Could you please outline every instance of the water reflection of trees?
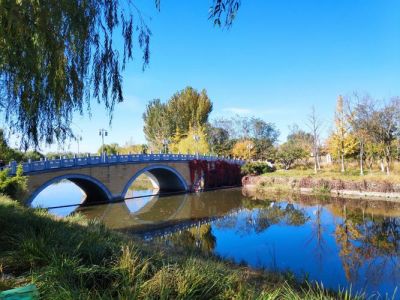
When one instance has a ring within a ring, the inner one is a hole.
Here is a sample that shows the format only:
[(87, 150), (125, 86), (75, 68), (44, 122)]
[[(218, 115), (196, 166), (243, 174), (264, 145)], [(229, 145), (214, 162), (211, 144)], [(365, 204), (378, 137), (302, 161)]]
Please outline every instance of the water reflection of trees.
[(168, 237), (168, 242), (173, 244), (174, 246), (181, 247), (189, 249), (198, 249), (205, 253), (211, 253), (214, 249), (216, 245), (216, 238), (212, 232), (212, 228), (210, 224), (202, 224), (204, 225), (195, 226), (190, 229), (176, 233)]
[[(350, 283), (372, 287), (391, 282), (398, 285), (400, 281), (400, 203), (365, 199), (328, 198), (322, 201), (314, 196), (310, 195), (295, 195), (290, 201), (302, 205), (306, 208), (313, 207), (313, 215), (310, 221), (311, 235), (307, 243), (315, 245), (314, 249), (316, 257), (322, 261), (330, 244), (329, 239), (325, 241), (323, 237), (327, 238), (327, 231), (331, 232), (330, 223), (324, 225), (324, 211), (338, 220), (334, 223), (333, 232), (346, 278)], [(255, 195), (251, 195), (256, 203), (259, 198)], [(273, 218), (267, 221), (273, 222)]]
[(215, 225), (218, 228), (235, 228), (238, 234), (242, 235), (247, 235), (253, 232), (260, 233), (264, 231), (274, 224), (283, 224), (293, 226), (299, 226), (305, 224), (309, 219), (304, 209), (300, 209), (291, 203), (267, 201), (248, 200), (244, 200), (243, 205), (244, 209), (240, 212), (240, 219), (234, 214), (216, 222)]
[(322, 265), (323, 257), (326, 253), (325, 252), (327, 244), (326, 243), (324, 237), (325, 228), (324, 228), (322, 220), (323, 206), (319, 204), (319, 206), (318, 204), (313, 212), (314, 214), (314, 218), (312, 219), (311, 228), (311, 233), (310, 237), (306, 243), (307, 244), (314, 244), (315, 246), (313, 250), (315, 254), (317, 261), (318, 259), (319, 264), (318, 264), (321, 269)]
[(340, 248), (340, 255), (347, 280), (354, 282), (358, 280), (359, 271), (361, 267), (365, 268), (365, 279), (370, 284), (378, 285), (384, 279), (383, 276), (389, 269), (391, 272), (390, 276), (394, 282), (400, 282), (399, 258), (400, 260), (400, 218), (391, 217), (375, 216), (372, 214), (365, 214), (362, 209), (348, 211), (345, 205), (343, 208), (343, 220), (336, 226), (335, 235), (336, 240)]
[[(213, 223), (216, 228), (223, 229), (236, 229), (237, 233), (241, 235), (249, 234), (252, 232), (261, 233), (274, 224), (284, 224), (294, 226), (299, 226), (305, 224), (309, 219), (304, 210), (298, 208), (294, 205), (290, 203), (280, 203), (264, 201), (256, 201), (252, 200), (248, 203), (244, 202), (244, 209), (226, 216), (218, 220)], [(191, 249), (198, 249), (205, 253), (209, 253), (213, 251), (216, 245), (216, 238), (212, 231), (212, 226), (208, 224), (196, 226), (190, 229), (179, 232), (167, 237), (167, 242), (179, 247)]]

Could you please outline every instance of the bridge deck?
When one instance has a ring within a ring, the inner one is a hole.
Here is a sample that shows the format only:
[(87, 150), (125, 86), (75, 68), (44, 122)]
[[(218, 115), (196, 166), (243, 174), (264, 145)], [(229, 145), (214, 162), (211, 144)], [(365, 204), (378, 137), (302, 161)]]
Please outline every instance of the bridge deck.
[[(23, 170), (26, 175), (30, 173), (56, 170), (70, 168), (93, 166), (105, 165), (138, 163), (161, 162), (187, 162), (195, 159), (211, 161), (223, 160), (235, 164), (244, 164), (246, 161), (239, 159), (231, 159), (217, 156), (182, 154), (128, 154), (126, 155), (114, 155), (92, 156), (65, 158), (49, 160), (45, 159), (38, 161), (30, 161), (22, 163)], [(17, 167), (17, 162), (11, 162), (8, 168), (10, 168), (10, 175), (15, 175)]]

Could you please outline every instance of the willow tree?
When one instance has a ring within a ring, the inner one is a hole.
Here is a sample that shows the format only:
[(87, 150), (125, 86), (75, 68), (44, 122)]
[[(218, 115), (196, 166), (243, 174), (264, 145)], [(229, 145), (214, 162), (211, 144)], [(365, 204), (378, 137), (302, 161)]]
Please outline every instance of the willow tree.
[[(36, 146), (43, 141), (51, 144), (54, 140), (62, 141), (72, 135), (70, 126), (73, 114), (77, 112), (81, 114), (86, 110), (90, 112), (90, 100), (94, 98), (105, 106), (111, 120), (113, 109), (116, 103), (123, 101), (122, 72), (128, 60), (132, 59), (135, 49), (142, 51), (143, 69), (148, 65), (150, 54), (149, 46), (151, 33), (134, 1), (106, 0), (88, 0), (84, 1), (72, 0), (0, 0), (0, 111), (11, 128), (20, 133), (22, 143), (25, 147)], [(239, 8), (240, 0), (214, 0), (209, 11), (209, 18), (217, 25), (230, 26)], [(115, 39), (122, 40), (121, 48), (116, 45)], [(156, 7), (160, 9), (160, 0), (155, 0)]]

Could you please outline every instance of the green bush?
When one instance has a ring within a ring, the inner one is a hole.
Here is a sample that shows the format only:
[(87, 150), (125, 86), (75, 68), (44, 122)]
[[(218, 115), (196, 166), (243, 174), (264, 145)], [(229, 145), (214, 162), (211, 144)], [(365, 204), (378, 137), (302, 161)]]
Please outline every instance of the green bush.
[(8, 195), (9, 196), (15, 199), (22, 199), (26, 191), (26, 177), (23, 176), (23, 169), (21, 164), (17, 168), (16, 175), (14, 176), (9, 176), (9, 169), (6, 169), (2, 171), (0, 171), (0, 194)]
[(279, 147), (277, 154), (277, 159), (282, 167), (286, 170), (289, 170), (295, 162), (300, 160), (306, 158), (308, 154), (306, 150), (300, 146), (293, 142), (286, 142)]
[(243, 175), (260, 175), (266, 173), (274, 172), (276, 169), (275, 167), (263, 162), (252, 162), (244, 164), (241, 169)]

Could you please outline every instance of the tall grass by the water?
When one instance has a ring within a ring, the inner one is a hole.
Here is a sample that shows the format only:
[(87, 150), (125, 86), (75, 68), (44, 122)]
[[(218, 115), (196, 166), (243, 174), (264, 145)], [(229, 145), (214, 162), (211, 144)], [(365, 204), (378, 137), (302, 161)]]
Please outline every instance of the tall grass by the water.
[(80, 214), (63, 219), (58, 219), (43, 210), (25, 208), (10, 199), (0, 196), (0, 291), (29, 283), (36, 284), (43, 299), (210, 299), (324, 299), (351, 298), (344, 293), (335, 294), (317, 286), (301, 285), (281, 274), (257, 271), (235, 265), (225, 261), (221, 261), (214, 257), (197, 256), (161, 247), (155, 244), (133, 239), (111, 231), (98, 222), (85, 220)]

